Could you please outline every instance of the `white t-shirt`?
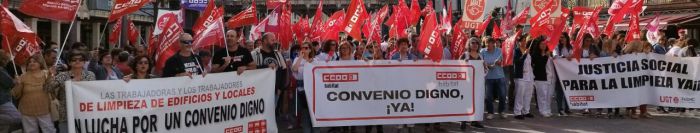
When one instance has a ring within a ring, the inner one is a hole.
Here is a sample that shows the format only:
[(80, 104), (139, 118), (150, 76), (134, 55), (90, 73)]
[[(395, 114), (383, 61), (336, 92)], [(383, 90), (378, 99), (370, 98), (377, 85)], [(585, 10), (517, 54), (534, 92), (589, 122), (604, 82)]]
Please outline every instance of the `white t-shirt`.
[(672, 46), (671, 49), (670, 48), (666, 54), (668, 56), (682, 57), (681, 49), (683, 48), (676, 46)]
[[(299, 63), (298, 71), (292, 72), (292, 75), (297, 79), (295, 80), (299, 80), (303, 81), (304, 77), (304, 66), (309, 63), (308, 61), (300, 57), (294, 60), (293, 64), (296, 64), (298, 61)], [(305, 89), (302, 87), (297, 87), (297, 91), (302, 91)], [(313, 59), (313, 61), (318, 61), (315, 59)]]

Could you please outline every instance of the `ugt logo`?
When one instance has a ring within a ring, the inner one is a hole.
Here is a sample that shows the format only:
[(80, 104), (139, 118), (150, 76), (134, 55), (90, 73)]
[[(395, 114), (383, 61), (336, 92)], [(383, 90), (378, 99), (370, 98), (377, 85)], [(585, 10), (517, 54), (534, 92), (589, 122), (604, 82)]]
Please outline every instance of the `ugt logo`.
[(485, 9), (485, 0), (466, 0), (465, 6), (464, 6), (467, 12), (467, 17), (472, 20), (476, 20), (480, 18), (483, 14)]
[[(550, 0), (532, 0), (531, 3), (535, 10), (536, 11), (538, 12), (542, 10), (547, 5)], [(561, 1), (562, 0), (551, 0), (553, 1), (553, 5), (551, 9), (559, 9), (559, 8)]]

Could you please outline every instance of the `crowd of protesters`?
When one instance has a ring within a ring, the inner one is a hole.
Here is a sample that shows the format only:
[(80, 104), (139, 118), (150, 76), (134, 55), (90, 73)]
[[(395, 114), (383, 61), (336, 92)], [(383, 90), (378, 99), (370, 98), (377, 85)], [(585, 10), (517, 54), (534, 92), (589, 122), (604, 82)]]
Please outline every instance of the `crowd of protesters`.
[[(241, 45), (238, 31), (232, 30), (226, 32), (226, 47), (212, 50), (192, 48), (192, 35), (185, 33), (179, 37), (180, 50), (166, 61), (164, 69), (160, 72), (155, 72), (155, 60), (147, 55), (145, 46), (137, 45), (125, 50), (117, 48), (88, 48), (89, 44), (75, 43), (70, 48), (66, 48), (63, 56), (57, 58), (60, 51), (58, 44), (54, 43), (46, 44), (42, 53), (32, 57), (24, 64), (13, 64), (6, 52), (0, 55), (0, 76), (0, 132), (11, 131), (10, 125), (21, 123), (24, 132), (32, 133), (40, 131), (46, 133), (67, 132), (65, 81), (120, 80), (127, 82), (131, 80), (165, 77), (194, 76), (204, 76), (208, 73), (235, 72), (241, 74), (248, 70), (261, 69), (274, 69), (277, 75), (275, 86), (277, 114), (279, 121), (286, 121), (288, 129), (302, 128), (306, 133), (321, 130), (312, 126), (304, 89), (304, 67), (311, 63), (356, 60), (360, 61), (381, 60), (413, 61), (427, 59), (418, 49), (419, 35), (414, 34), (406, 38), (387, 38), (383, 43), (347, 37), (343, 37), (337, 40), (319, 41), (304, 40), (301, 44), (293, 44), (289, 50), (282, 49), (274, 33), (264, 33), (260, 39)], [(523, 34), (519, 36), (515, 44), (513, 65), (503, 66), (502, 51), (501, 46), (503, 39), (470, 35), (460, 60), (483, 60), (487, 73), (485, 77), (485, 120), (509, 118), (507, 114), (513, 113), (515, 119), (521, 120), (542, 117), (578, 115), (606, 118), (651, 118), (646, 106), (625, 108), (626, 113), (620, 113), (620, 108), (598, 109), (587, 109), (574, 112), (568, 108), (561, 85), (557, 79), (554, 63), (554, 59), (571, 60), (574, 56), (572, 39), (567, 33), (563, 33), (555, 49), (548, 49), (546, 36), (534, 37)], [(650, 44), (643, 38), (628, 43), (624, 41), (624, 32), (596, 37), (589, 35), (584, 36), (580, 58), (592, 59), (600, 57), (615, 57), (626, 54), (661, 54), (678, 57), (696, 57), (695, 46), (699, 45), (697, 40), (688, 37), (686, 30), (679, 30), (678, 34), (679, 38), (671, 38), (661, 33), (657, 44)], [(432, 124), (402, 125), (375, 125), (360, 127), (330, 127), (327, 132), (355, 132), (362, 128), (367, 132), (382, 132), (387, 128), (394, 128), (399, 132), (423, 132), (413, 130), (417, 126), (425, 126), (426, 132), (437, 131), (447, 131), (437, 123)], [(658, 111), (665, 113), (677, 112), (684, 116), (700, 115), (692, 109), (678, 108), (656, 107)], [(483, 123), (478, 122), (462, 122), (460, 129), (464, 130), (469, 126), (475, 128), (484, 128)], [(448, 50), (452, 44), (446, 35), (444, 39), (446, 55), (451, 55)], [(536, 98), (538, 116), (534, 115), (535, 111), (531, 111), (532, 98)], [(446, 61), (453, 58), (445, 56)], [(515, 29), (522, 30), (522, 26)]]

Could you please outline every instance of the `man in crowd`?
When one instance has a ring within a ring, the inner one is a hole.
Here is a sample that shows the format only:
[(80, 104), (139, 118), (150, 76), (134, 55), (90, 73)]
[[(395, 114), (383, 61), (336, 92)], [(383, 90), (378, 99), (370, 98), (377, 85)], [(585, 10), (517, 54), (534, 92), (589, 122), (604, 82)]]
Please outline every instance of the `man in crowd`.
[(255, 69), (256, 66), (251, 55), (251, 52), (247, 49), (240, 46), (238, 39), (238, 33), (234, 30), (230, 30), (226, 32), (227, 49), (223, 49), (215, 52), (212, 62), (212, 72), (226, 72), (237, 71), (239, 75), (246, 70)]
[(166, 60), (166, 63), (163, 72), (162, 77), (188, 76), (192, 76), (194, 74), (203, 74), (202, 69), (199, 62), (200, 58), (193, 54), (192, 49), (192, 45), (193, 39), (191, 35), (187, 33), (181, 34), (179, 39), (180, 41), (180, 48), (179, 52), (174, 55)]
[[(261, 38), (262, 45), (251, 52), (252, 57), (254, 62), (257, 66), (258, 69), (266, 68), (270, 68), (276, 70), (276, 80), (275, 85), (276, 99), (279, 103), (278, 96), (285, 93), (283, 91), (286, 85), (288, 79), (287, 76), (287, 68), (286, 61), (282, 54), (273, 48), (279, 44), (276, 37), (273, 33), (264, 33)], [(280, 104), (276, 104), (276, 109), (280, 108)]]

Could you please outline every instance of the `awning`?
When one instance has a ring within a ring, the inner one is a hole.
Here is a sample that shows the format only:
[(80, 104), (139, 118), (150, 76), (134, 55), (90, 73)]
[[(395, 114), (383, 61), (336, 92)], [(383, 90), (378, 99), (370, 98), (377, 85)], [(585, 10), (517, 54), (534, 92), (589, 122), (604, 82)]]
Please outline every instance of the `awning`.
[[(659, 21), (660, 19), (659, 25), (660, 27), (664, 27), (667, 25), (677, 25), (689, 22), (695, 20), (700, 19), (700, 14), (696, 13), (687, 13), (685, 14), (673, 14), (659, 15)], [(645, 15), (647, 16), (642, 16), (640, 19), (640, 27), (644, 27), (652, 21), (656, 15)], [(615, 26), (617, 30), (626, 30), (628, 27), (630, 22), (629, 18), (627, 18), (622, 21), (614, 25)], [(598, 27), (602, 27), (606, 26), (607, 20), (600, 20), (596, 23), (600, 26)]]

